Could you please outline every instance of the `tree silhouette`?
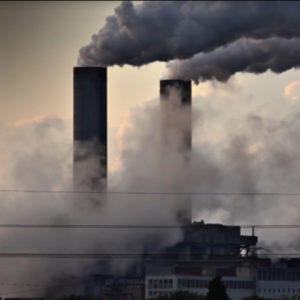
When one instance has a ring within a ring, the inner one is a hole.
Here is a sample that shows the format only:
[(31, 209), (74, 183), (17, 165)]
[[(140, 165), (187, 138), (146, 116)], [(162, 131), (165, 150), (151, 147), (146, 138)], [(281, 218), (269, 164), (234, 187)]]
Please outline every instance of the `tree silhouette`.
[(222, 281), (220, 276), (217, 276), (209, 282), (208, 291), (207, 295), (206, 296), (206, 300), (229, 300), (229, 298), (226, 292), (226, 288), (223, 282)]

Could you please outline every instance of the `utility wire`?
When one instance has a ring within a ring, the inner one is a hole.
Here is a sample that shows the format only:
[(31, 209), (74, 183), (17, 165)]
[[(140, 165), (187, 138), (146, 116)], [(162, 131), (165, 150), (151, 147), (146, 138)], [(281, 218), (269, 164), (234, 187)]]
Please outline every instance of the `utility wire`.
[(48, 193), (71, 194), (108, 194), (106, 195), (113, 194), (120, 195), (124, 194), (131, 195), (159, 195), (182, 196), (194, 196), (192, 195), (199, 196), (300, 196), (300, 192), (290, 193), (292, 192), (152, 192), (146, 191), (142, 192), (136, 191), (85, 191), (63, 190), (29, 190), (23, 189), (25, 190), (17, 189), (0, 189), (0, 193)]
[[(136, 258), (145, 258), (158, 257), (165, 258), (176, 257), (179, 255), (185, 255), (181, 253), (156, 253), (158, 252), (150, 253), (138, 253), (134, 252), (130, 253), (74, 253), (50, 253), (32, 252), (24, 253), (8, 252), (6, 253), (0, 253), (0, 258), (41, 258), (46, 259), (44, 258), (53, 259), (98, 259), (119, 258), (123, 259)], [(260, 253), (257, 255), (269, 256), (300, 257), (300, 252), (296, 253)], [(196, 258), (197, 256), (200, 258), (209, 255), (206, 253), (193, 253), (192, 257)]]
[[(0, 224), (0, 228), (7, 229), (15, 229), (13, 228), (20, 229), (202, 229), (202, 226), (184, 225), (139, 225), (117, 224)], [(261, 229), (295, 229), (300, 228), (300, 224), (296, 224), (278, 225), (280, 224), (272, 225), (222, 225), (220, 226), (237, 226), (241, 228), (248, 229), (254, 228)], [(211, 230), (215, 231), (220, 229), (217, 227), (213, 228), (205, 227), (205, 223), (203, 226), (203, 230), (208, 231), (206, 230)]]

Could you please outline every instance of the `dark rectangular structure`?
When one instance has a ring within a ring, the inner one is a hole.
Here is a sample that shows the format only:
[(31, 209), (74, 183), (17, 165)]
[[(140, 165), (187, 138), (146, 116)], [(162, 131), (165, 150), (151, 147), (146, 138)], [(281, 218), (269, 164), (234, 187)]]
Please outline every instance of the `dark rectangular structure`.
[[(186, 159), (187, 165), (189, 161), (192, 145), (192, 121), (191, 106), (192, 102), (191, 93), (191, 81), (177, 80), (160, 80), (160, 92), (161, 114), (161, 130), (162, 154), (163, 156), (168, 155), (168, 151), (178, 151)], [(185, 197), (182, 202), (182, 206), (178, 208), (177, 217), (178, 221), (183, 224), (189, 224), (191, 221), (192, 206), (190, 197)], [(175, 190), (178, 187), (174, 187)]]
[(168, 97), (170, 94), (170, 89), (175, 88), (180, 92), (181, 92), (181, 99), (182, 104), (191, 105), (191, 81), (188, 81), (176, 79), (173, 79), (169, 80), (160, 80), (160, 95), (164, 97)]
[[(74, 93), (74, 180), (75, 186), (81, 183), (77, 180), (80, 176), (77, 174), (82, 173), (89, 174), (89, 170), (84, 170), (87, 172), (81, 172), (80, 168), (84, 165), (83, 161), (92, 155), (98, 157), (99, 169), (98, 175), (96, 171), (90, 172), (94, 178), (84, 178), (84, 180), (92, 189), (102, 178), (106, 179), (107, 173), (107, 68), (101, 67), (75, 67), (73, 71)], [(82, 177), (79, 181), (83, 181)], [(96, 166), (90, 166), (94, 168)]]
[[(161, 105), (165, 101), (170, 101), (174, 100), (171, 96), (172, 92), (179, 94), (180, 101), (179, 106), (181, 106), (185, 111), (187, 119), (185, 123), (184, 135), (182, 143), (182, 148), (186, 151), (190, 151), (192, 146), (192, 132), (191, 125), (192, 127), (191, 108), (191, 92), (192, 94), (191, 85), (191, 81), (177, 80), (160, 80), (160, 95)], [(176, 105), (176, 103), (173, 104)]]

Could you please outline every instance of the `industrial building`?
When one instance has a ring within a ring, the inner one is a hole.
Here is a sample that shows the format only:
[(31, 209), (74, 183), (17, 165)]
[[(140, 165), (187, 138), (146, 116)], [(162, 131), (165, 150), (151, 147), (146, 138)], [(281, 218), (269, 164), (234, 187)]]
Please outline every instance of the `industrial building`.
[(227, 289), (228, 296), (234, 300), (239, 300), (245, 297), (256, 296), (272, 299), (292, 298), (294, 296), (300, 295), (300, 268), (299, 259), (282, 259), (274, 263), (269, 259), (263, 259), (255, 257), (245, 258), (232, 260), (228, 259), (211, 259), (207, 261), (189, 262), (180, 262), (172, 265), (153, 268), (147, 271), (145, 278), (145, 298), (148, 299), (161, 295), (167, 295), (176, 291), (187, 291), (203, 295), (207, 294), (209, 281), (216, 276), (221, 276), (224, 283)]
[[(150, 275), (152, 274), (146, 275), (146, 281), (145, 298), (150, 299), (162, 295), (169, 295), (174, 292), (179, 291), (186, 291), (204, 296), (208, 291), (208, 286), (213, 277), (211, 275), (193, 274), (192, 275), (178, 274), (172, 272), (168, 274)], [(255, 287), (252, 273), (248, 269), (238, 268), (236, 269), (232, 268), (225, 272), (222, 279), (227, 289), (227, 293), (230, 299), (237, 300), (254, 295), (255, 295)]]
[(291, 298), (296, 295), (300, 295), (300, 259), (296, 258), (291, 259), (281, 259), (274, 263), (270, 263), (259, 267), (256, 271), (256, 294), (262, 297), (268, 298), (272, 298), (277, 299), (286, 297)]
[(245, 266), (247, 259), (241, 257), (241, 252), (249, 253), (249, 249), (255, 247), (257, 243), (257, 237), (241, 235), (240, 226), (226, 226), (219, 224), (206, 224), (202, 221), (193, 223), (184, 230), (184, 236), (182, 241), (176, 245), (163, 250), (163, 253), (177, 254), (163, 260), (159, 259), (150, 261), (146, 263), (145, 281), (145, 297), (146, 299), (161, 295), (169, 294), (179, 290), (183, 290), (201, 294), (206, 294), (209, 281), (217, 275), (222, 276), (228, 286), (228, 294), (233, 299), (240, 299), (244, 297), (254, 295), (253, 271)]

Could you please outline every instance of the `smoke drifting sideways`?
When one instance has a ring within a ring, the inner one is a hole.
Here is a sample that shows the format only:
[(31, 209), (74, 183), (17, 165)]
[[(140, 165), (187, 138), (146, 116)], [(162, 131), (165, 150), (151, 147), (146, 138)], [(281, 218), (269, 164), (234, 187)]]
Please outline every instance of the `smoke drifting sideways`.
[(280, 73), (300, 66), (300, 39), (296, 38), (289, 39), (277, 38), (271, 38), (263, 40), (245, 39), (243, 38), (225, 46), (220, 47), (208, 53), (200, 53), (195, 55), (191, 58), (184, 60), (176, 60), (167, 63), (166, 67), (168, 71), (166, 75), (167, 78), (181, 78), (185, 80), (193, 80), (197, 85), (200, 81), (211, 80), (217, 80), (225, 83), (229, 78), (238, 72), (243, 72), (259, 74), (270, 70), (275, 73)]
[(135, 5), (129, 1), (125, 1), (115, 9), (115, 14), (107, 17), (105, 25), (100, 29), (98, 33), (93, 35), (90, 44), (81, 48), (78, 60), (78, 65), (85, 66), (99, 66), (126, 65), (139, 66), (157, 61), (171, 62), (167, 64), (166, 79), (191, 79), (196, 82), (213, 79), (225, 81), (236, 72), (247, 72), (262, 73), (269, 69), (275, 72), (282, 72), (290, 68), (299, 67), (299, 44), (300, 22), (298, 17), (300, 10), (300, 2), (270, 2), (266, 1), (241, 3), (216, 1), (212, 2), (177, 1), (148, 1)]

